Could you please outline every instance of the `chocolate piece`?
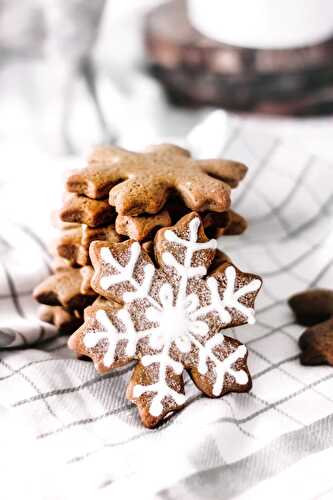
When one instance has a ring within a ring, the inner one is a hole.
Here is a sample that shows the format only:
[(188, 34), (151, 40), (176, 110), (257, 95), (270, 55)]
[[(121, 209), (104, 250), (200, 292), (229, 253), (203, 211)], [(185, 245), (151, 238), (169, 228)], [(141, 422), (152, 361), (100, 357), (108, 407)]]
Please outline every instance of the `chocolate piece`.
[(304, 365), (315, 365), (328, 364), (333, 366), (333, 318), (315, 325), (307, 329), (301, 336), (299, 340), (299, 345), (302, 351), (300, 358), (301, 363)]
[(302, 325), (307, 326), (315, 325), (328, 319), (333, 316), (333, 290), (325, 289), (310, 289), (303, 292), (293, 295), (288, 302), (296, 317), (297, 322)]

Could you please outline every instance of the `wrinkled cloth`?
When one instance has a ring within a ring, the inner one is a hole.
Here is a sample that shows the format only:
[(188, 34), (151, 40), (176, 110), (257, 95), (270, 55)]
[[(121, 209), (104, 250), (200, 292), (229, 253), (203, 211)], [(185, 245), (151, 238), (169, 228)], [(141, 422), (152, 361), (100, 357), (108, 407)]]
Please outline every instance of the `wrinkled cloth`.
[[(4, 407), (0, 435), (1, 455), (6, 471), (2, 483), (3, 498), (19, 498), (17, 490), (35, 499), (92, 498), (222, 499), (279, 498), (316, 498), (321, 494), (329, 495), (333, 484), (329, 467), (333, 442), (333, 369), (327, 366), (305, 367), (300, 365), (297, 341), (303, 329), (296, 325), (286, 302), (287, 297), (308, 287), (331, 287), (333, 280), (333, 165), (302, 150), (302, 144), (293, 144), (278, 134), (266, 135), (246, 122), (232, 118), (228, 127), (212, 144), (212, 131), (199, 126), (193, 136), (212, 147), (212, 153), (244, 162), (250, 167), (247, 178), (234, 193), (233, 207), (249, 220), (249, 229), (241, 236), (219, 238), (219, 245), (243, 271), (259, 273), (265, 281), (257, 302), (257, 324), (232, 330), (231, 335), (248, 345), (250, 370), (253, 376), (253, 390), (248, 394), (232, 394), (213, 400), (200, 395), (190, 380), (186, 380), (186, 391), (189, 405), (155, 430), (145, 429), (140, 423), (135, 406), (124, 399), (131, 367), (120, 368), (103, 377), (97, 374), (91, 362), (76, 360), (66, 346), (67, 337), (58, 337), (53, 327), (39, 321), (36, 316), (37, 306), (31, 298), (32, 288), (49, 273), (50, 257), (46, 248), (51, 235), (49, 218), (62, 190), (63, 172), (82, 161), (76, 157), (51, 162), (42, 156), (29, 159), (29, 167), (0, 176), (1, 233), (0, 238), (0, 352), (0, 405)], [(23, 479), (17, 482), (17, 470)]]

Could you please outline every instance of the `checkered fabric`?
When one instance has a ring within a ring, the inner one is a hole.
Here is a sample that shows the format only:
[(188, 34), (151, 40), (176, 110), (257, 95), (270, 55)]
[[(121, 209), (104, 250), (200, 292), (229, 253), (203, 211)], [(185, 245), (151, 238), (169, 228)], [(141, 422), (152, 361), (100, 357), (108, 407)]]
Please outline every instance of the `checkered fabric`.
[[(333, 166), (302, 152), (302, 144), (290, 144), (278, 137), (266, 136), (236, 120), (220, 155), (245, 162), (250, 168), (248, 178), (235, 193), (234, 208), (249, 219), (249, 231), (238, 237), (220, 238), (219, 244), (242, 270), (259, 273), (265, 282), (257, 304), (257, 324), (236, 329), (232, 334), (248, 346), (250, 371), (253, 375), (253, 390), (248, 394), (233, 394), (214, 400), (202, 396), (188, 379), (186, 385), (189, 406), (156, 429), (151, 431), (141, 426), (135, 406), (125, 400), (125, 390), (132, 367), (120, 368), (103, 377), (96, 373), (91, 363), (74, 359), (66, 346), (66, 337), (44, 340), (55, 334), (54, 329), (36, 320), (36, 307), (30, 296), (32, 288), (48, 273), (49, 258), (44, 243), (49, 236), (46, 230), (47, 199), (26, 223), (4, 222), (0, 236), (0, 343), (4, 347), (21, 345), (25, 348), (3, 349), (0, 355), (0, 402), (30, 435), (28, 453), (34, 450), (34, 465), (30, 468), (36, 474), (37, 460), (48, 464), (49, 476), (45, 473), (37, 475), (39, 486), (48, 498), (83, 498), (92, 494), (93, 498), (200, 499), (261, 498), (250, 493), (299, 466), (298, 476), (306, 483), (308, 476), (305, 461), (333, 446), (333, 370), (329, 367), (302, 367), (298, 359), (299, 350), (297, 342), (302, 329), (296, 325), (286, 302), (288, 296), (309, 287), (333, 287)], [(30, 182), (29, 192), (19, 194), (19, 213), (28, 208), (32, 187)], [(8, 214), (8, 199), (5, 194), (11, 192), (7, 184), (1, 187)], [(290, 483), (289, 498), (297, 498), (297, 485)], [(268, 489), (270, 498), (274, 498), (279, 488)], [(313, 497), (322, 492), (318, 484)], [(46, 183), (55, 190), (55, 182)], [(39, 340), (44, 342), (25, 346)]]

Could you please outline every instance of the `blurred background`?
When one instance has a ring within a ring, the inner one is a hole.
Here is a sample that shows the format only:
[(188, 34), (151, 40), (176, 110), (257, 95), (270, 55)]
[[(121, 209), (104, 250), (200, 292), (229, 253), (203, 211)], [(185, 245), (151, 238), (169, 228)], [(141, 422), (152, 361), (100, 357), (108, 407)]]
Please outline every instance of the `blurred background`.
[(175, 0), (164, 2), (156, 0), (25, 0), (0, 0), (0, 144), (3, 155), (25, 155), (41, 150), (53, 156), (85, 153), (93, 145), (101, 143), (115, 143), (134, 148), (150, 142), (185, 137), (213, 111), (219, 109), (253, 119), (265, 128), (284, 127), (286, 134), (304, 138), (307, 133), (306, 146), (328, 154), (332, 120), (330, 115), (333, 110), (333, 6), (331, 0), (259, 0), (252, 2), (213, 0)]

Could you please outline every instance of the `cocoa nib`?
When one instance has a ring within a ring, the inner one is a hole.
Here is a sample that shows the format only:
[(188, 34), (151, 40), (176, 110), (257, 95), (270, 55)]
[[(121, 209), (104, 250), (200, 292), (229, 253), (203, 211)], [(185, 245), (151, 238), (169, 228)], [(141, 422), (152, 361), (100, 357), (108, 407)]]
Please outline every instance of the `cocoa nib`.
[(312, 326), (327, 320), (333, 317), (333, 290), (325, 289), (312, 289), (292, 296), (288, 302), (296, 317), (298, 323), (305, 326)]
[(299, 345), (302, 351), (300, 358), (301, 363), (304, 365), (313, 365), (328, 364), (333, 366), (333, 318), (330, 319), (309, 328), (302, 334), (299, 340)]

